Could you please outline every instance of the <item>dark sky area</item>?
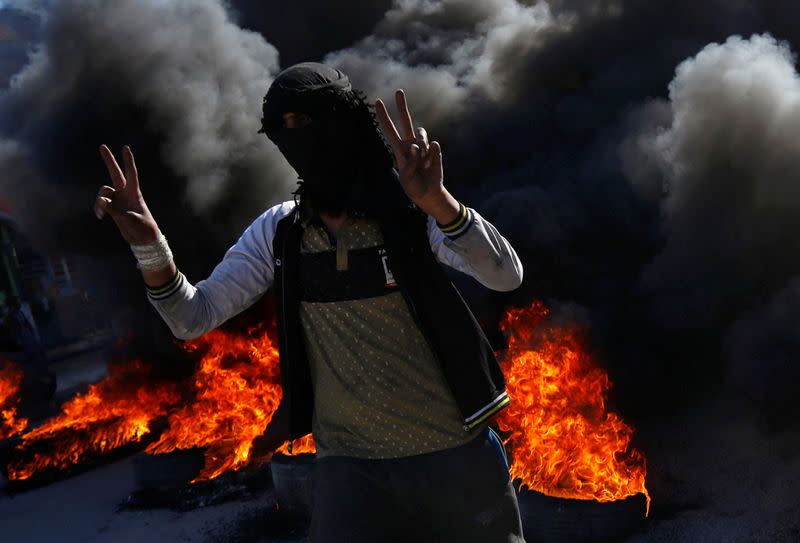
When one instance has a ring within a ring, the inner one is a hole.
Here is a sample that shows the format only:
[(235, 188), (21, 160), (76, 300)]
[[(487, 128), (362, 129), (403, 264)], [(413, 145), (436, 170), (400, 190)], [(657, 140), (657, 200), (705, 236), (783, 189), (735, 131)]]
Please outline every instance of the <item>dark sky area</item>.
[(475, 0), (347, 2), (297, 1), (285, 3), (247, 1), (63, 0), (54, 3), (6, 2), (0, 14), (0, 192), (13, 203), (21, 222), (43, 248), (89, 253), (118, 267), (120, 303), (144, 303), (128, 250), (110, 223), (97, 223), (90, 210), (98, 186), (107, 180), (96, 146), (131, 144), (138, 160), (143, 193), (189, 279), (202, 279), (255, 216), (289, 196), (296, 176), (259, 129), (261, 101), (270, 81), (283, 68), (302, 60), (326, 61), (344, 70), (369, 97), (390, 101), (395, 88), (405, 88), (415, 117), (443, 146), (447, 187), (493, 222), (517, 249), (525, 265), (526, 283), (510, 297), (487, 297), (496, 304), (525, 304), (543, 298), (558, 315), (583, 322), (616, 384), (617, 399), (643, 417), (718, 389), (735, 390), (780, 429), (796, 423), (800, 317), (800, 85), (795, 56), (800, 47), (800, 4), (793, 1), (593, 0)]

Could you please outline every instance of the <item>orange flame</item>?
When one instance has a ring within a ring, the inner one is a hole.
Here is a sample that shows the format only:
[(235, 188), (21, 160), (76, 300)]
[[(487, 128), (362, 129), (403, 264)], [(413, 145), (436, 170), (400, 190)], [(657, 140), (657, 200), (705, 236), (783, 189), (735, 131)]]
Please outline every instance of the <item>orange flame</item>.
[(283, 455), (292, 456), (307, 453), (316, 453), (316, 448), (311, 433), (301, 438), (292, 441), (292, 449), (290, 453), (288, 447), (289, 445), (289, 441), (280, 446), (275, 452), (285, 454)]
[[(151, 454), (164, 454), (178, 449), (205, 448), (205, 467), (193, 482), (212, 479), (229, 470), (239, 469), (249, 462), (253, 440), (264, 432), (282, 398), (277, 348), (264, 327), (256, 327), (240, 335), (217, 329), (199, 338), (180, 344), (186, 351), (200, 353), (199, 368), (193, 377), (193, 399), (178, 408), (181, 398), (177, 384), (154, 385), (148, 366), (137, 359), (127, 366), (113, 369), (108, 377), (91, 387), (86, 394), (78, 395), (63, 406), (61, 414), (44, 425), (22, 436), (23, 442), (17, 449), (19, 458), (9, 465), (9, 479), (22, 481), (47, 468), (61, 469), (84, 461), (89, 453), (106, 453), (137, 440), (150, 432), (151, 421), (167, 416), (168, 428), (145, 450)], [(294, 441), (292, 454), (316, 451), (309, 435)], [(31, 452), (39, 443), (46, 442), (47, 452)], [(286, 453), (288, 442), (280, 448)]]
[(508, 349), (501, 357), (511, 403), (497, 418), (500, 429), (509, 434), (506, 440), (512, 454), (511, 476), (531, 489), (555, 497), (594, 500), (601, 502), (620, 500), (638, 493), (645, 494), (649, 513), (650, 498), (645, 486), (646, 464), (644, 454), (631, 447), (632, 428), (625, 424), (617, 414), (607, 411), (605, 403), (611, 384), (606, 373), (597, 367), (587, 353), (575, 327), (560, 328), (544, 322), (549, 312), (541, 302), (534, 302), (528, 309), (509, 309), (500, 327), (509, 334)]
[(282, 398), (277, 346), (261, 327), (250, 328), (245, 335), (235, 334), (217, 329), (182, 345), (186, 350), (203, 352), (199, 369), (194, 378), (196, 401), (171, 413), (169, 417), (169, 429), (162, 434), (158, 440), (147, 448), (147, 453), (156, 454), (197, 447), (206, 447), (205, 467), (194, 481), (213, 479), (226, 471), (242, 468), (250, 459), (253, 440), (264, 432)]
[(21, 432), (27, 427), (28, 419), (18, 417), (16, 406), (20, 399), (18, 395), (23, 376), (22, 370), (13, 362), (9, 360), (0, 360), (0, 440), (11, 437)]
[(128, 443), (138, 441), (150, 431), (150, 425), (155, 419), (165, 416), (169, 408), (180, 401), (177, 386), (171, 383), (157, 385), (153, 383), (151, 367), (136, 359), (126, 364), (111, 366), (108, 378), (91, 386), (87, 392), (76, 396), (62, 406), (61, 414), (22, 436), (22, 444), (16, 449), (23, 454), (8, 466), (9, 480), (24, 480), (36, 473), (49, 468), (62, 469), (83, 462), (89, 454), (105, 454)]
[[(23, 449), (43, 439), (56, 444), (53, 455), (35, 454), (33, 460), (9, 466), (9, 479), (24, 479), (47, 467), (63, 468), (82, 461), (89, 452), (102, 453), (143, 437), (154, 420), (168, 415), (169, 428), (146, 451), (155, 454), (198, 447), (206, 448), (206, 465), (195, 481), (212, 479), (229, 470), (239, 469), (250, 462), (253, 440), (265, 431), (282, 397), (277, 346), (264, 325), (238, 335), (218, 329), (181, 345), (188, 351), (200, 354), (200, 366), (193, 378), (194, 399), (181, 407), (177, 384), (154, 385), (145, 364), (137, 360), (125, 368), (112, 371), (109, 377), (63, 406), (63, 414), (23, 436)], [(544, 323), (549, 311), (538, 301), (526, 309), (510, 309), (501, 326), (509, 335), (509, 349), (500, 355), (512, 403), (496, 419), (512, 453), (511, 475), (529, 488), (556, 497), (614, 501), (643, 492), (650, 501), (645, 485), (645, 457), (630, 446), (633, 431), (614, 413), (606, 411), (605, 402), (611, 384), (605, 372), (597, 367), (586, 353), (576, 328), (558, 328)], [(316, 451), (310, 434), (293, 442), (291, 455)], [(289, 454), (287, 442), (275, 451)], [(129, 385), (133, 375), (136, 387)]]

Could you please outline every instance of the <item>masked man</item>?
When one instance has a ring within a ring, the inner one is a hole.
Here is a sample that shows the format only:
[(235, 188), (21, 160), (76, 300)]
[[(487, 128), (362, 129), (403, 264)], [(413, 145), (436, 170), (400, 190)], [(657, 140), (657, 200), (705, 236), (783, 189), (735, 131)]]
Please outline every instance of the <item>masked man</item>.
[(317, 449), (311, 539), (314, 543), (396, 541), (523, 542), (518, 508), (501, 443), (487, 421), (509, 403), (502, 373), (480, 326), (442, 268), (442, 263), (468, 274), (490, 289), (506, 291), (518, 288), (523, 276), (519, 259), (505, 238), (474, 210), (458, 202), (443, 186), (442, 150), (420, 126), (415, 129), (402, 90), (396, 93), (402, 132), (397, 130), (381, 100), (374, 105), (391, 148), (387, 148), (372, 108), (341, 71), (315, 62), (288, 67), (275, 78), (264, 99), (262, 129), (297, 172), (301, 182), (294, 199), (272, 207), (255, 219), (207, 278), (192, 285), (177, 269), (170, 250), (142, 198), (131, 149), (124, 147), (124, 174), (105, 145), (100, 149), (115, 185), (101, 187), (95, 206), (96, 216), (111, 215), (138, 259), (149, 299), (177, 338), (190, 339), (204, 334), (254, 303), (272, 285), (276, 300), (283, 401), (269, 429), (279, 428), (280, 439), (295, 439), (312, 432)]

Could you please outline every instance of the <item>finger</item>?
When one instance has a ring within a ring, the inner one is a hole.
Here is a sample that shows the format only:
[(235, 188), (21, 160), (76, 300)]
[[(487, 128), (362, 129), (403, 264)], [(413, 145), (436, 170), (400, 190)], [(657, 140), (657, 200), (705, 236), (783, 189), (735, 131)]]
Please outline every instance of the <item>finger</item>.
[(129, 145), (125, 145), (123, 148), (123, 154), (125, 165), (125, 176), (127, 181), (130, 185), (129, 190), (136, 194), (139, 190), (139, 186), (138, 173), (132, 151)]
[(100, 152), (109, 173), (113, 181), (114, 187), (118, 190), (124, 190), (126, 184), (126, 180), (110, 149), (104, 144), (100, 146)]
[(431, 149), (430, 156), (430, 163), (428, 167), (432, 169), (437, 170), (437, 168), (441, 174), (443, 167), (442, 152), (441, 147), (438, 141), (433, 141), (430, 145)]
[(380, 99), (377, 99), (375, 103), (376, 107), (376, 112), (383, 128), (388, 141), (397, 158), (404, 155), (403, 151), (402, 140), (390, 116), (389, 115), (385, 105)]
[(113, 197), (116, 193), (116, 190), (114, 188), (107, 185), (102, 185), (104, 186), (101, 186), (98, 192), (98, 197), (101, 196), (105, 196), (113, 199)]
[(425, 129), (421, 126), (416, 128), (416, 142), (420, 149), (422, 158), (425, 159), (429, 156), (429, 146), (427, 133)]
[(114, 194), (116, 193), (115, 189), (106, 185), (102, 185), (99, 190), (97, 197), (93, 207), (95, 214), (98, 219), (102, 219), (105, 213), (98, 203), (99, 197), (105, 197), (112, 200)]
[(408, 160), (405, 163), (400, 169), (399, 174), (401, 179), (408, 179), (416, 171), (419, 166), (420, 160), (420, 152), (419, 148), (416, 144), (412, 144), (410, 148)]
[(113, 216), (118, 212), (112, 206), (112, 200), (109, 198), (104, 196), (100, 196), (96, 199), (95, 206), (95, 213), (98, 219), (102, 219), (106, 214)]
[(399, 88), (396, 92), (396, 101), (400, 117), (400, 120), (403, 132), (404, 139), (413, 141), (415, 140), (415, 136), (412, 119), (408, 108), (406, 98), (403, 90)]

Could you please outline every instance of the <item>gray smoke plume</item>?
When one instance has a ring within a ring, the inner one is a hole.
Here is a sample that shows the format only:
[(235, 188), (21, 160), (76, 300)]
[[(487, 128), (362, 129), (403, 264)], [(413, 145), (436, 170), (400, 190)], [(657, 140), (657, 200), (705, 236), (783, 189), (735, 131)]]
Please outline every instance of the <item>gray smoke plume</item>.
[(0, 8), (0, 89), (7, 87), (10, 78), (20, 70), (26, 63), (30, 49), (39, 41), (40, 20), (36, 15), (15, 9)]
[[(795, 235), (800, 225), (800, 83), (789, 46), (765, 34), (747, 39), (732, 37), (723, 44), (711, 44), (697, 55), (681, 64), (669, 88), (673, 123), (666, 130), (642, 141), (647, 162), (659, 158), (655, 165), (661, 175), (649, 178), (650, 183), (667, 184), (661, 204), (665, 250), (643, 271), (642, 288), (658, 301), (654, 309), (666, 322), (716, 325), (735, 311), (768, 298), (800, 269), (800, 239)], [(640, 189), (653, 193), (653, 186), (642, 186), (642, 175), (633, 177)]]
[(797, 301), (795, 277), (800, 269), (800, 182), (800, 80), (789, 44), (767, 35), (755, 35), (750, 38), (732, 37), (722, 44), (712, 44), (680, 65), (669, 87), (670, 121), (664, 125), (664, 105), (656, 103), (643, 110), (643, 131), (629, 138), (622, 149), (630, 179), (641, 193), (660, 200), (664, 249), (642, 269), (640, 292), (650, 301), (648, 322), (653, 323), (665, 334), (687, 329), (718, 337), (732, 366), (732, 381), (749, 389), (749, 395), (785, 424), (800, 412), (787, 398), (785, 383), (800, 375), (796, 361), (800, 348), (796, 340), (800, 317), (791, 304)]
[(527, 6), (514, 0), (495, 0), (480, 2), (469, 0), (447, 0), (440, 2), (415, 0), (395, 3), (371, 35), (352, 47), (327, 56), (326, 61), (339, 67), (347, 73), (372, 95), (390, 99), (395, 88), (405, 88), (416, 111), (432, 129), (441, 128), (475, 114), (471, 109), (483, 102), (509, 103), (517, 99), (519, 68), (556, 34), (569, 32), (575, 19), (573, 14), (555, 15), (545, 1)]
[[(198, 216), (217, 220), (226, 237), (241, 229), (246, 220), (286, 196), (295, 176), (276, 149), (258, 133), (261, 101), (272, 76), (278, 71), (278, 53), (260, 35), (241, 29), (231, 22), (221, 2), (180, 0), (175, 2), (124, 0), (112, 3), (94, 0), (67, 0), (55, 3), (46, 18), (43, 44), (17, 76), (2, 103), (4, 125), (18, 139), (33, 145), (44, 164), (52, 163), (60, 148), (40, 149), (41, 144), (76, 137), (68, 132), (103, 122), (104, 114), (109, 114), (101, 131), (83, 135), (92, 138), (81, 142), (86, 159), (109, 134), (115, 140), (137, 137), (146, 149), (156, 140), (160, 161), (168, 170), (140, 168), (144, 197), (174, 188), (164, 184), (164, 176), (182, 179), (180, 191), (169, 196)], [(69, 170), (55, 183), (72, 183), (89, 192), (84, 208), (88, 210), (98, 185), (108, 182), (107, 176), (71, 180)], [(219, 202), (232, 199), (232, 193), (241, 204), (241, 216), (219, 218)], [(129, 118), (114, 117), (114, 113), (127, 108)], [(71, 164), (69, 157), (61, 156), (61, 167)], [(49, 133), (53, 130), (64, 130), (57, 139)]]

